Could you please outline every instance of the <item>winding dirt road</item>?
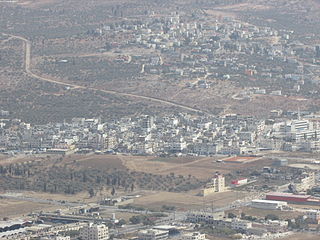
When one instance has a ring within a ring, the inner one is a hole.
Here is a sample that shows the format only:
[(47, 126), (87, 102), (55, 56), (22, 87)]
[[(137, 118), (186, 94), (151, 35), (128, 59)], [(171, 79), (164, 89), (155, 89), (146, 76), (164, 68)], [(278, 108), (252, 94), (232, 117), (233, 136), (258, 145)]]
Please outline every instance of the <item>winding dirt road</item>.
[(181, 104), (153, 97), (120, 92), (113, 90), (108, 90), (100, 89), (92, 87), (83, 86), (71, 83), (67, 83), (59, 81), (55, 79), (50, 78), (41, 76), (35, 73), (33, 73), (30, 67), (31, 65), (31, 42), (27, 39), (23, 37), (9, 34), (3, 34), (13, 38), (18, 39), (23, 41), (25, 45), (25, 70), (28, 75), (41, 81), (48, 82), (56, 84), (63, 86), (70, 87), (76, 89), (81, 89), (95, 91), (99, 91), (105, 93), (110, 94), (127, 97), (137, 99), (139, 99), (151, 101), (156, 103), (160, 103), (165, 105), (177, 107), (184, 110), (203, 114), (208, 114), (208, 112), (204, 111), (194, 108)]

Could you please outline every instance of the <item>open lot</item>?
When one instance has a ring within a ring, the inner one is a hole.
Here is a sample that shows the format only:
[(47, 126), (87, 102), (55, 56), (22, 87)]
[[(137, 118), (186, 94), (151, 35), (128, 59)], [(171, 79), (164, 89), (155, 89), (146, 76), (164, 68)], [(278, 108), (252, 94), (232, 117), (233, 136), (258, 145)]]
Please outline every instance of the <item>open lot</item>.
[(122, 161), (121, 157), (117, 155), (96, 155), (94, 154), (84, 155), (83, 155), (76, 154), (65, 157), (61, 164), (65, 164), (69, 166), (72, 166), (80, 168), (84, 168), (88, 169), (90, 168), (105, 169), (124, 169), (126, 168)]
[(169, 158), (166, 160), (157, 158), (151, 159), (148, 157), (135, 158), (135, 159), (125, 157), (121, 157), (124, 164), (127, 167), (131, 170), (148, 172), (149, 173), (165, 175), (172, 173), (185, 176), (191, 175), (201, 179), (206, 179), (213, 176), (214, 172), (219, 172), (223, 174), (227, 174), (239, 170), (244, 170), (248, 168), (254, 168), (258, 169), (262, 166), (267, 166), (272, 164), (272, 161), (266, 158), (254, 158), (252, 162), (252, 160), (246, 161), (242, 164), (231, 162), (217, 162), (217, 160), (221, 160), (225, 158), (223, 157), (213, 156), (215, 157), (183, 157)]
[(296, 233), (287, 237), (283, 238), (283, 240), (303, 240), (301, 239), (306, 240), (317, 240), (319, 239), (319, 235), (315, 234), (305, 233)]
[(216, 193), (206, 197), (197, 196), (198, 191), (192, 191), (187, 193), (181, 193), (161, 192), (151, 193), (147, 195), (137, 199), (134, 201), (134, 205), (136, 205), (158, 210), (164, 205), (174, 206), (178, 209), (184, 210), (193, 209), (202, 209), (206, 207), (221, 207), (226, 205), (240, 198), (244, 197), (245, 193), (233, 192), (230, 191), (221, 193)]
[(0, 219), (7, 217), (9, 218), (26, 215), (32, 212), (44, 210), (52, 210), (56, 209), (56, 207), (52, 205), (46, 204), (36, 203), (24, 201), (19, 201), (4, 199), (0, 199)]
[(259, 160), (259, 157), (232, 157), (230, 158), (224, 159), (223, 161), (227, 163), (247, 163)]
[[(132, 171), (150, 173), (160, 175), (167, 175), (173, 173), (177, 175), (189, 176), (190, 175), (200, 179), (207, 179), (213, 176), (214, 173), (219, 172), (223, 174), (227, 174), (239, 170), (245, 170), (248, 168), (255, 168), (259, 169), (262, 166), (267, 166), (272, 164), (271, 160), (267, 158), (240, 158), (233, 161), (234, 158), (226, 158), (224, 156), (202, 157), (193, 157), (189, 156), (185, 157), (172, 157), (164, 158), (149, 156), (139, 156), (117, 155), (75, 154), (67, 156), (51, 155), (46, 155), (17, 155), (16, 156), (0, 155), (0, 165), (6, 166), (10, 164), (38, 162), (45, 162), (49, 165), (66, 166), (76, 169), (95, 169), (106, 170), (115, 169), (122, 170), (126, 169)], [(217, 161), (218, 160), (223, 160), (223, 162)]]
[(22, 154), (20, 155), (11, 156), (9, 155), (0, 155), (0, 166), (4, 166), (12, 164), (18, 164), (28, 162), (37, 161), (41, 161), (46, 159), (46, 156), (44, 155), (26, 155)]
[(295, 168), (307, 169), (320, 170), (320, 166), (319, 164), (315, 165), (317, 164), (304, 164), (300, 163), (302, 164), (291, 164), (288, 166)]

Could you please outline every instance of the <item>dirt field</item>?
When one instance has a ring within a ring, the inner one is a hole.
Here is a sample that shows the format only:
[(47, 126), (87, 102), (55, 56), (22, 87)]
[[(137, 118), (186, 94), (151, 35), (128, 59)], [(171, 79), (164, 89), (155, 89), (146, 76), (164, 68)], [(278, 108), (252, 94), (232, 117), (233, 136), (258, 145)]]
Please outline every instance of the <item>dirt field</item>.
[(294, 234), (284, 238), (281, 239), (283, 240), (317, 240), (319, 239), (319, 235), (306, 233), (297, 233), (295, 234)]
[(4, 165), (3, 166), (16, 163), (21, 163), (31, 161), (33, 161), (45, 159), (46, 158), (42, 155), (19, 155), (13, 156), (5, 155), (1, 154), (0, 157), (0, 165)]
[(37, 192), (23, 192), (23, 195), (26, 196), (34, 198), (56, 200), (62, 200), (75, 202), (80, 200), (83, 201), (88, 198), (88, 193), (84, 192), (72, 195), (62, 194), (56, 194)]
[(232, 157), (230, 158), (225, 159), (222, 161), (229, 163), (229, 162), (232, 163), (247, 163), (259, 160), (259, 157)]
[(316, 170), (320, 170), (320, 165), (310, 164), (291, 164), (288, 166), (295, 168), (296, 168), (307, 169), (305, 168)]
[[(137, 156), (115, 155), (103, 155), (89, 154), (85, 155), (77, 154), (63, 157), (58, 155), (24, 155), (12, 156), (0, 155), (0, 165), (7, 165), (15, 163), (20, 163), (32, 161), (47, 161), (48, 163), (57, 164), (63, 166), (70, 166), (78, 168), (116, 169), (124, 169), (126, 168), (132, 171), (143, 172), (162, 175), (167, 175), (171, 173), (186, 176), (191, 175), (201, 179), (208, 179), (217, 171), (223, 174), (227, 174), (232, 171), (244, 169), (250, 167), (258, 167), (271, 164), (269, 160), (263, 158), (245, 159), (244, 160), (240, 159), (241, 163), (226, 160), (224, 163), (216, 161), (220, 159), (223, 160), (223, 157), (219, 156), (209, 157), (176, 157), (162, 158), (150, 156)], [(62, 161), (55, 161), (62, 158)]]
[(254, 9), (255, 10), (265, 10), (270, 8), (269, 6), (256, 4), (250, 3), (240, 3), (242, 4), (237, 4), (229, 5), (217, 8), (218, 9), (222, 11), (246, 11)]
[(201, 209), (205, 207), (221, 207), (238, 199), (244, 197), (244, 193), (234, 192), (230, 192), (216, 193), (209, 196), (205, 197), (196, 196), (197, 191), (186, 193), (181, 193), (161, 192), (150, 194), (137, 199), (134, 201), (134, 205), (143, 206), (149, 208), (158, 210), (164, 205), (174, 206), (178, 209), (184, 210), (189, 209)]
[(52, 210), (57, 208), (56, 207), (52, 205), (46, 204), (35, 203), (23, 201), (17, 201), (4, 199), (0, 199), (0, 219), (7, 217), (11, 218), (14, 217), (20, 217), (30, 213), (34, 211), (48, 210)]
[(119, 158), (121, 158), (124, 165), (131, 170), (137, 171), (141, 171), (149, 173), (165, 175), (169, 174), (173, 171), (175, 174), (187, 176), (191, 175), (201, 179), (206, 179), (212, 176), (217, 171), (223, 174), (226, 174), (236, 170), (245, 169), (249, 167), (256, 167), (267, 166), (273, 163), (266, 159), (261, 158), (256, 161), (248, 163), (241, 164), (237, 163), (227, 163), (215, 162), (219, 159), (222, 159), (222, 157), (197, 157), (193, 158), (187, 157), (186, 158), (182, 157), (164, 159), (154, 158), (152, 159), (144, 157), (138, 157), (134, 159), (124, 156)]
[(315, 205), (308, 205), (302, 204), (304, 205), (300, 204), (302, 205), (298, 204), (289, 204), (291, 207), (300, 209), (304, 208), (302, 209), (312, 209), (319, 210), (320, 208), (319, 206)]
[[(52, 211), (58, 209), (64, 209), (64, 207), (60, 205), (46, 204), (39, 203), (28, 201), (24, 201), (8, 199), (0, 199), (0, 219), (4, 217), (12, 217), (21, 216), (25, 214), (28, 214), (34, 211), (39, 211), (43, 210), (48, 211)], [(95, 203), (101, 200), (103, 196), (107, 196), (107, 192), (111, 192), (105, 189), (103, 192), (101, 192), (92, 198), (89, 198), (88, 192), (82, 192), (74, 195), (60, 194), (55, 194), (35, 192), (22, 192), (22, 196), (42, 200), (51, 200), (72, 202), (87, 203)]]
[(73, 164), (81, 168), (92, 168), (107, 169), (111, 169), (115, 168), (118, 169), (122, 169), (126, 167), (122, 164), (122, 158), (116, 155), (97, 155), (91, 154), (93, 155), (74, 155), (66, 157), (62, 163), (63, 164), (71, 165)]

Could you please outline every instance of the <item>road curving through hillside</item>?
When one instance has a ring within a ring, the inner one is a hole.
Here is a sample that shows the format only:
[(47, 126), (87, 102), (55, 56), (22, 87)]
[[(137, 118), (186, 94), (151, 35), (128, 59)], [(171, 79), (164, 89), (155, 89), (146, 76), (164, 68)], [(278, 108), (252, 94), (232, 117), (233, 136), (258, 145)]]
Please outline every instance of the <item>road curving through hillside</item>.
[(14, 35), (10, 34), (3, 34), (13, 38), (18, 39), (24, 42), (25, 47), (25, 71), (29, 76), (37, 79), (44, 82), (47, 82), (63, 86), (70, 87), (76, 89), (81, 89), (85, 90), (98, 91), (104, 93), (116, 95), (136, 99), (146, 100), (162, 104), (179, 108), (186, 111), (203, 114), (208, 114), (208, 112), (171, 101), (166, 100), (154, 97), (147, 96), (135, 94), (121, 92), (113, 90), (98, 89), (98, 88), (84, 86), (71, 83), (62, 82), (48, 77), (44, 77), (32, 72), (31, 67), (31, 42), (27, 39), (21, 36)]

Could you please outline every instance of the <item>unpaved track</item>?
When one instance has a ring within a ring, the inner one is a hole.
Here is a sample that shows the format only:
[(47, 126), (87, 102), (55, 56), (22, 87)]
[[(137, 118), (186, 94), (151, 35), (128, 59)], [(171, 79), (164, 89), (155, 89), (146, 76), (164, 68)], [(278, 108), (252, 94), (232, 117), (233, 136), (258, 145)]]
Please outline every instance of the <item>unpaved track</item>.
[(204, 111), (177, 103), (157, 98), (134, 94), (120, 92), (113, 90), (108, 90), (100, 89), (92, 87), (83, 86), (71, 83), (67, 83), (50, 78), (41, 76), (35, 73), (33, 73), (30, 67), (31, 65), (31, 42), (27, 39), (23, 37), (15, 35), (7, 34), (3, 34), (9, 36), (13, 38), (19, 39), (23, 41), (25, 45), (25, 70), (28, 75), (41, 81), (53, 83), (59, 85), (70, 87), (76, 89), (81, 89), (95, 91), (99, 91), (105, 93), (110, 94), (127, 97), (131, 98), (138, 99), (146, 100), (170, 106), (177, 107), (183, 110), (204, 114), (209, 114), (205, 111)]

